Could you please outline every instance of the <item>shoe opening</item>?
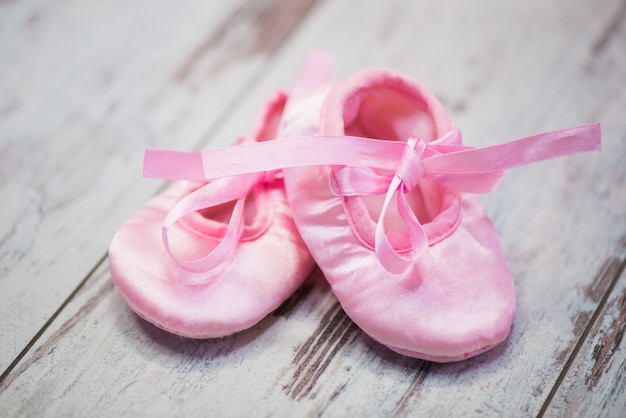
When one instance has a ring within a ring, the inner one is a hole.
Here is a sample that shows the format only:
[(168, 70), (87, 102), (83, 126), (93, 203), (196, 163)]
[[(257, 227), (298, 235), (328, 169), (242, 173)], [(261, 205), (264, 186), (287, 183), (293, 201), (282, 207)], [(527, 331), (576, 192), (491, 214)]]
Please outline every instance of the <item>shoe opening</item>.
[[(447, 134), (453, 126), (443, 107), (425, 87), (416, 82), (393, 71), (384, 69), (365, 69), (347, 78), (334, 87), (326, 98), (323, 109), (321, 133), (327, 135), (353, 135), (392, 141), (407, 141), (410, 136), (417, 136), (428, 143)], [(408, 203), (420, 223), (424, 225), (429, 241), (436, 242), (444, 233), (450, 223), (439, 215), (457, 209), (445, 188), (424, 179), (406, 195)], [(344, 197), (344, 208), (355, 233), (366, 246), (373, 248), (375, 224), (380, 218), (385, 195)], [(401, 252), (410, 248), (406, 225), (399, 213), (394, 199), (384, 219), (385, 229), (393, 246)]]

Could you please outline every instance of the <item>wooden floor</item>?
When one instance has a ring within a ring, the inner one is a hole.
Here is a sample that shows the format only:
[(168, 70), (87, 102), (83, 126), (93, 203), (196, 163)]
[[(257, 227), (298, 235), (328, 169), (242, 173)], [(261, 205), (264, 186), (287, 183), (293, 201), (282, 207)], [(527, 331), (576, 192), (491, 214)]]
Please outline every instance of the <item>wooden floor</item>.
[[(626, 0), (415, 1), (169, 0), (57, 0), (0, 1), (0, 373), (0, 416), (531, 416), (626, 416), (626, 151)], [(318, 269), (284, 306), (251, 329), (228, 338), (200, 341), (175, 337), (144, 322), (129, 310), (113, 285), (108, 272), (107, 248), (114, 231), (165, 183), (141, 178), (142, 153), (147, 146), (188, 150), (227, 145), (246, 132), (266, 94), (291, 84), (308, 49), (325, 49), (337, 57), (336, 77), (367, 66), (390, 66), (425, 82), (446, 106), (468, 145), (485, 146), (552, 129), (596, 121), (603, 123), (603, 152), (550, 161), (511, 171), (495, 193), (480, 197), (500, 234), (518, 293), (518, 315), (510, 339), (487, 354), (455, 364), (438, 364), (402, 357), (373, 342), (345, 316)]]

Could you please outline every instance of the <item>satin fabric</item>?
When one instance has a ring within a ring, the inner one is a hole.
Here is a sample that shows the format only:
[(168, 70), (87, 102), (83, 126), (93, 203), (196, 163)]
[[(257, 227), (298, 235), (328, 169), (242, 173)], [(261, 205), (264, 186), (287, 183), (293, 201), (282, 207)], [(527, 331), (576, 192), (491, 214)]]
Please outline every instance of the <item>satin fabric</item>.
[[(248, 244), (270, 237), (264, 248), (281, 252), (274, 237), (275, 214), (288, 209), (275, 180), (284, 175), (289, 203), (298, 229), (347, 314), (369, 335), (401, 354), (437, 361), (454, 361), (480, 354), (505, 340), (515, 317), (515, 294), (512, 279), (494, 227), (473, 194), (492, 191), (509, 168), (570, 154), (600, 149), (600, 126), (592, 124), (545, 133), (482, 149), (466, 147), (439, 102), (422, 85), (395, 72), (382, 69), (367, 69), (325, 88), (316, 88), (328, 71), (328, 60), (312, 59), (293, 90), (274, 140), (194, 153), (148, 150), (145, 155), (144, 176), (214, 182), (205, 186), (176, 190), (169, 201), (154, 201), (155, 212), (172, 207), (168, 215), (158, 214), (153, 221), (148, 213), (138, 217), (152, 224), (159, 218), (163, 223), (161, 253), (156, 245), (143, 255), (166, 253), (169, 267), (161, 265), (157, 270), (170, 272), (159, 281), (175, 283), (178, 288), (199, 285), (207, 302), (212, 297), (202, 291), (226, 278), (221, 269), (246, 272), (234, 275), (234, 282), (215, 286), (217, 296), (231, 302), (235, 287), (251, 288), (245, 303), (253, 303), (255, 291), (263, 302), (270, 284), (243, 280), (258, 265), (274, 273), (280, 269), (275, 257)], [(245, 199), (254, 200), (255, 216), (245, 224)], [(215, 312), (198, 304), (204, 328), (218, 319), (205, 320)], [(297, 235), (288, 216), (276, 231)], [(240, 315), (215, 301), (232, 325)], [(267, 187), (283, 207), (264, 205)], [(264, 140), (272, 136), (277, 117), (265, 127)], [(233, 211), (228, 225), (219, 223), (222, 211)], [(225, 201), (236, 198), (234, 206), (220, 207)], [(259, 316), (244, 308), (247, 319)], [(130, 232), (135, 239), (148, 230)], [(287, 257), (287, 268), (298, 266)], [(238, 258), (250, 248), (250, 258)], [(293, 283), (279, 275), (293, 291)], [(232, 290), (220, 294), (221, 285)], [(193, 318), (193, 312), (185, 312), (186, 319)]]
[[(314, 263), (294, 224), (282, 182), (269, 176), (268, 181), (257, 182), (247, 195), (241, 197), (242, 215), (241, 231), (227, 257), (219, 256), (217, 262), (205, 263), (207, 254), (215, 261), (215, 250), (227, 235), (229, 205), (199, 212), (193, 211), (177, 213), (171, 212), (182, 200), (212, 184), (177, 182), (151, 200), (122, 226), (112, 240), (109, 251), (109, 265), (113, 280), (130, 307), (142, 317), (163, 329), (179, 335), (197, 338), (220, 337), (251, 327), (275, 309), (299, 287), (310, 272)], [(257, 141), (273, 138), (286, 100), (286, 95), (278, 94), (266, 104), (252, 137)], [(237, 183), (224, 182), (224, 194)], [(166, 233), (168, 246), (163, 244)], [(168, 216), (175, 221), (165, 222)]]
[[(333, 189), (341, 168), (327, 165), (289, 168), (284, 170), (287, 193), (299, 231), (348, 316), (371, 337), (392, 349), (405, 355), (443, 362), (465, 359), (489, 349), (502, 342), (509, 334), (516, 312), (515, 292), (511, 275), (495, 229), (475, 197), (456, 193), (424, 180), (414, 204), (415, 212), (420, 212), (424, 226), (438, 233), (418, 260), (399, 273), (392, 273), (383, 266), (374, 251), (375, 228), (382, 201), (338, 195)], [(289, 103), (279, 130), (279, 137), (287, 138), (302, 135), (336, 135), (353, 134), (400, 140), (414, 135), (430, 141), (443, 136), (455, 128), (440, 103), (420, 84), (389, 70), (370, 69), (362, 71), (308, 97)], [(460, 136), (450, 136), (448, 145), (460, 145)], [(390, 215), (392, 225), (402, 225), (397, 213)], [(455, 206), (459, 216), (445, 216), (451, 205)], [(394, 246), (399, 250), (408, 244), (400, 238)]]

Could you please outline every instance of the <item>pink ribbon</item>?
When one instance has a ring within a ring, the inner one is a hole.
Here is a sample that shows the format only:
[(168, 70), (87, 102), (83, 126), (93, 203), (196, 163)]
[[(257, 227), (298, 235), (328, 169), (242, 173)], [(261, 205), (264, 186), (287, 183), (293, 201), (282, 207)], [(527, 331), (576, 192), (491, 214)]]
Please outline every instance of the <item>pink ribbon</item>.
[[(162, 239), (164, 246), (170, 255), (178, 265), (188, 271), (197, 272), (209, 271), (219, 266), (231, 258), (242, 235), (244, 227), (244, 206), (246, 198), (251, 192), (253, 188), (263, 182), (264, 176), (254, 173), (231, 177), (224, 177), (208, 183), (189, 194), (179, 201), (167, 215), (162, 226)], [(188, 260), (180, 258), (172, 252), (169, 241), (169, 229), (185, 216), (196, 211), (216, 206), (231, 201), (236, 202), (224, 235), (217, 246), (210, 252), (201, 258)]]
[[(242, 236), (244, 229), (244, 207), (247, 196), (256, 188), (272, 182), (280, 175), (280, 169), (256, 170), (248, 170), (234, 176), (223, 175), (207, 176), (198, 170), (199, 161), (196, 153), (152, 152), (148, 149), (144, 163), (144, 177), (202, 181), (214, 180), (195, 190), (179, 201), (166, 216), (162, 226), (162, 240), (166, 250), (177, 265), (186, 270), (194, 272), (205, 272), (217, 268), (232, 257)], [(171, 248), (169, 240), (169, 230), (182, 218), (196, 211), (217, 206), (232, 201), (236, 201), (224, 235), (217, 246), (206, 255), (197, 259), (183, 259), (175, 255)], [(304, 65), (289, 96), (291, 101), (297, 99), (326, 82), (334, 63), (334, 57), (319, 51), (311, 51), (307, 55)], [(240, 148), (241, 144), (255, 143), (255, 139), (241, 138), (236, 146), (228, 149)], [(188, 284), (197, 283), (191, 275), (187, 280)], [(170, 176), (172, 168), (178, 174)], [(200, 283), (205, 278), (198, 278)]]
[[(382, 265), (391, 272), (400, 273), (419, 258), (428, 245), (428, 240), (420, 223), (404, 197), (423, 177), (455, 191), (470, 193), (485, 193), (495, 189), (507, 169), (562, 156), (589, 151), (598, 151), (601, 147), (600, 125), (595, 123), (534, 135), (507, 143), (479, 149), (461, 146), (439, 145), (445, 138), (428, 143), (412, 136), (406, 142), (381, 140), (350, 136), (311, 136), (245, 144), (234, 147), (194, 152), (167, 151), (147, 149), (144, 160), (144, 177), (177, 180), (205, 181), (238, 176), (239, 180), (221, 180), (222, 186), (206, 186), (211, 197), (200, 199), (192, 197), (167, 218), (164, 228), (172, 225), (177, 219), (205, 204), (212, 205), (227, 198), (242, 199), (265, 175), (286, 168), (321, 165), (334, 166), (339, 174), (337, 188), (340, 194), (347, 196), (365, 194), (386, 193), (383, 209), (376, 226), (375, 251)], [(411, 249), (408, 256), (401, 255), (391, 246), (384, 228), (384, 216), (395, 193), (399, 212), (406, 225), (411, 243)], [(231, 219), (233, 232), (227, 236), (215, 251), (230, 255), (241, 234), (241, 217), (238, 211)], [(183, 264), (185, 268), (195, 269), (210, 267), (216, 263), (198, 260)], [(226, 191), (243, 180), (236, 193), (219, 198), (219, 191)], [(378, 175), (376, 170), (387, 170), (395, 173), (392, 177)], [(447, 135), (461, 135), (456, 129)]]

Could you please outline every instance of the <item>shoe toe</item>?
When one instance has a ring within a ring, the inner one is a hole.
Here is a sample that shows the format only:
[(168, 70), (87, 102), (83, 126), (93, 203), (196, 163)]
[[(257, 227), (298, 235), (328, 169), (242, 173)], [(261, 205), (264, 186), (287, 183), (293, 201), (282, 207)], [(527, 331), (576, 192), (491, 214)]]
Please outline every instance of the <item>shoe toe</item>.
[[(232, 259), (219, 268), (209, 272), (197, 273), (186, 271), (177, 265), (163, 247), (161, 239), (161, 225), (166, 214), (176, 201), (180, 199), (185, 190), (178, 182), (155, 198), (126, 222), (113, 238), (109, 251), (110, 272), (117, 287), (131, 308), (143, 318), (168, 331), (178, 335), (195, 338), (208, 338), (224, 336), (249, 328), (275, 309), (300, 286), (314, 265), (309, 252), (297, 233), (286, 206), (286, 197), (273, 195), (276, 215), (270, 228), (258, 239), (240, 244)], [(180, 227), (171, 235), (176, 247), (190, 257), (205, 254), (213, 243), (200, 237), (195, 231)]]

